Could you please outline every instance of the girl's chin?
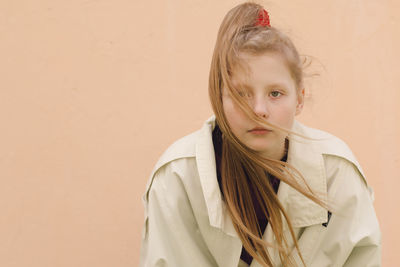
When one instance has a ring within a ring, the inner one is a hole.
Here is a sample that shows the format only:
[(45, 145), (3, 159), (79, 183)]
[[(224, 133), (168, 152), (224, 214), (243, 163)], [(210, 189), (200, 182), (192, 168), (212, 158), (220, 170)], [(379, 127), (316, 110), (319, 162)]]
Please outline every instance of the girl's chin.
[(259, 154), (261, 155), (265, 155), (269, 154), (270, 150), (271, 149), (265, 146), (266, 145), (262, 146), (256, 146), (252, 145), (254, 146), (248, 146)]

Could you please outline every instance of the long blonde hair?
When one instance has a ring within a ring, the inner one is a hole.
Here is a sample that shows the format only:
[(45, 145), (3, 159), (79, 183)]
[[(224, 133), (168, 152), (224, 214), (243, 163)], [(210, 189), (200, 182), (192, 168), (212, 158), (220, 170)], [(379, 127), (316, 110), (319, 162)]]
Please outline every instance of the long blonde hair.
[[(312, 200), (321, 205), (326, 206), (311, 190), (306, 183), (300, 183), (305, 180), (300, 173), (288, 163), (272, 159), (264, 158), (253, 150), (245, 146), (232, 132), (223, 111), (222, 91), (225, 87), (236, 103), (246, 115), (259, 125), (263, 125), (287, 132), (291, 129), (283, 129), (268, 123), (257, 116), (245, 100), (241, 98), (231, 81), (233, 69), (244, 67), (238, 53), (243, 52), (259, 55), (268, 51), (277, 52), (283, 56), (299, 91), (302, 87), (303, 77), (302, 64), (298, 52), (289, 38), (274, 27), (262, 26), (254, 26), (263, 6), (252, 3), (245, 3), (237, 6), (228, 12), (221, 25), (219, 30), (211, 64), (209, 80), (209, 95), (216, 121), (222, 132), (221, 177), (221, 188), (231, 219), (244, 247), (251, 256), (264, 266), (273, 266), (272, 258), (266, 247), (272, 247), (278, 250), (280, 259), (284, 266), (294, 266), (294, 261), (290, 252), (291, 248), (288, 241), (283, 233), (283, 225), (285, 220), (289, 228), (291, 238), (303, 264), (305, 263), (299, 249), (291, 222), (268, 179), (268, 175), (272, 175), (291, 186)], [(262, 233), (257, 218), (251, 194), (253, 193), (269, 223), (277, 244), (269, 244), (262, 240)]]

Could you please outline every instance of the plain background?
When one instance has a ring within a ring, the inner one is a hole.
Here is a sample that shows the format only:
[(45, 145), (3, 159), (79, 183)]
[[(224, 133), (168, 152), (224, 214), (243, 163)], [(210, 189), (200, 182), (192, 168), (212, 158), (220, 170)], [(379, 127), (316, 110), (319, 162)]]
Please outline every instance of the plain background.
[[(118, 1), (95, 0), (54, 1), (0, 0), (0, 266), (9, 267), (85, 267), (138, 266), (143, 214), (141, 198), (149, 175), (159, 156), (173, 141), (201, 127), (204, 121), (212, 114), (208, 99), (207, 86), (209, 66), (217, 31), (223, 17), (239, 1), (183, 0)], [(307, 78), (307, 100), (305, 109), (298, 119), (308, 125), (328, 131), (340, 137), (348, 143), (359, 160), (375, 193), (375, 206), (383, 234), (383, 266), (398, 265), (400, 212), (399, 176), (400, 122), (399, 93), (400, 2), (396, 0), (277, 0), (266, 2), (272, 24), (290, 35), (301, 53), (313, 57), (313, 63), (308, 72), (320, 75)]]

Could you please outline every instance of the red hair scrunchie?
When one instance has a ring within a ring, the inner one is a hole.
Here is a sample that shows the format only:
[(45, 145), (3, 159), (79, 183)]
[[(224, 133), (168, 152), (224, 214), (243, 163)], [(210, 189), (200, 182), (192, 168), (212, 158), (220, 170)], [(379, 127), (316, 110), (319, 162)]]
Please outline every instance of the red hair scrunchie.
[(266, 26), (271, 27), (270, 22), (270, 20), (268, 12), (264, 9), (262, 10), (260, 10), (257, 21), (256, 20), (255, 26)]

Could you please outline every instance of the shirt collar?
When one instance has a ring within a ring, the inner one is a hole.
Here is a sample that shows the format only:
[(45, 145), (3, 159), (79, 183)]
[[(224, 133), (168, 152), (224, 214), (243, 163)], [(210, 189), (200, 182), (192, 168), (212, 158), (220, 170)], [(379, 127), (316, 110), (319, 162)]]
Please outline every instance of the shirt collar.
[[(222, 229), (226, 234), (233, 236), (238, 236), (231, 221), (219, 188), (216, 172), (215, 157), (212, 139), (212, 131), (215, 126), (215, 117), (213, 114), (205, 123), (200, 131), (196, 144), (196, 160), (202, 188), (208, 212), (210, 225), (214, 227)], [(287, 162), (296, 168), (303, 176), (308, 184), (321, 200), (326, 201), (327, 197), (327, 187), (322, 154), (315, 149), (310, 141), (296, 137), (290, 140)], [(315, 224), (323, 223), (327, 221), (327, 211), (285, 183), (281, 181), (278, 192), (278, 197), (286, 211), (294, 227), (302, 227)], [(294, 122), (293, 131), (303, 134), (301, 123)]]

